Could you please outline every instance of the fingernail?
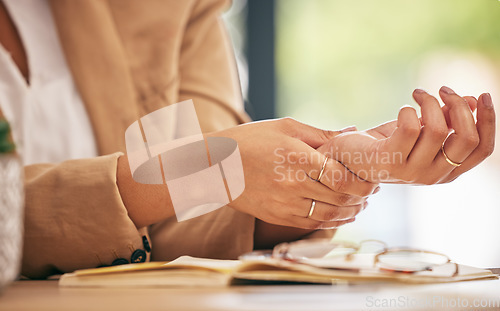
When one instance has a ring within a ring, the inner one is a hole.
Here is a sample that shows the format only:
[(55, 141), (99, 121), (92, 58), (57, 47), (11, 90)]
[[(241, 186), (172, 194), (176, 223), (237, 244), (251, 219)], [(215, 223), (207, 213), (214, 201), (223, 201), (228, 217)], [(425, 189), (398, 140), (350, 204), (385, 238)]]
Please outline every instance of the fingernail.
[(372, 194), (375, 194), (379, 192), (380, 190), (380, 186), (377, 186), (374, 190)]
[(483, 96), (483, 102), (486, 107), (493, 108), (492, 98), (491, 97), (490, 93), (485, 93)]
[(420, 94), (426, 93), (426, 91), (422, 89), (418, 88), (414, 90), (415, 93)]
[(445, 93), (449, 95), (452, 95), (456, 93), (450, 88), (445, 86), (444, 86), (442, 87), (441, 87), (440, 91)]

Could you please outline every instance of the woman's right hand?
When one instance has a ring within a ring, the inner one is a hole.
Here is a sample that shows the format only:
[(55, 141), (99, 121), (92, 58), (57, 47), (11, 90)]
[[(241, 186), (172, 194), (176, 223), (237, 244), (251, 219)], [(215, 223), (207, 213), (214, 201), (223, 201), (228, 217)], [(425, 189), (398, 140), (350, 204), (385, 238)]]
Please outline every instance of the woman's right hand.
[[(238, 144), (242, 159), (245, 178), (245, 191), (228, 206), (252, 215), (259, 219), (272, 224), (308, 229), (318, 229), (335, 228), (353, 221), (355, 216), (366, 207), (366, 198), (376, 190), (377, 184), (361, 180), (338, 162), (332, 159), (328, 159), (320, 182), (316, 181), (319, 175), (326, 157), (316, 149), (337, 135), (350, 130), (333, 132), (321, 130), (304, 124), (289, 118), (275, 120), (255, 122), (205, 135), (233, 138)], [(308, 217), (313, 200), (317, 201), (312, 215)]]
[[(480, 163), (493, 152), (495, 137), (495, 111), (489, 94), (482, 94), (477, 101), (472, 97), (461, 97), (447, 87), (441, 87), (440, 94), (445, 106), (441, 108), (437, 99), (422, 90), (416, 90), (412, 95), (421, 108), (422, 118), (418, 118), (415, 109), (408, 107), (402, 108), (399, 113), (398, 120), (389, 122), (367, 131), (346, 133), (336, 137), (318, 149), (341, 162), (352, 171), (362, 178), (374, 182), (424, 184), (446, 183), (451, 181)], [(477, 123), (472, 112), (477, 106)]]

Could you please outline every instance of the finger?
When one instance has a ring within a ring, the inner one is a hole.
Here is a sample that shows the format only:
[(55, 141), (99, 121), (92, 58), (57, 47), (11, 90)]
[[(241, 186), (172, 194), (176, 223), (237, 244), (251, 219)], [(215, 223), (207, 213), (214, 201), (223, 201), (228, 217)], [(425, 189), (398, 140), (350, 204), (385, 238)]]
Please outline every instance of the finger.
[(478, 146), (462, 164), (461, 166), (453, 170), (450, 175), (445, 178), (442, 182), (448, 182), (454, 180), (460, 175), (474, 167), (480, 163), (486, 158), (491, 155), (494, 149), (495, 141), (495, 136), (496, 120), (494, 108), (490, 94), (486, 93), (480, 96), (477, 102), (477, 122), (476, 126), (479, 136), (480, 141)]
[(350, 219), (346, 220), (334, 221), (325, 221), (325, 222), (299, 216), (294, 216), (289, 219), (289, 222), (295, 227), (305, 229), (311, 229), (315, 230), (322, 229), (332, 229), (337, 228), (348, 223), (355, 221), (355, 218)]
[[(463, 98), (466, 100), (472, 112), (476, 111), (477, 107), (477, 100), (475, 97), (471, 96), (464, 96)], [(449, 112), (450, 107), (446, 105), (442, 107), (442, 110), (445, 117), (448, 128), (452, 129), (451, 128), (451, 123), (450, 119)]]
[[(302, 186), (303, 182), (309, 179), (320, 181), (315, 186), (319, 192), (322, 185), (326, 186), (330, 189), (338, 193), (364, 197), (372, 194), (377, 185), (362, 179), (350, 171), (341, 163), (331, 158), (335, 151), (325, 151), (326, 155), (309, 146), (303, 142), (295, 139), (290, 145), (290, 149), (295, 151), (287, 156), (290, 166), (289, 168), (296, 177), (293, 181), (294, 186), (298, 185)], [(303, 193), (303, 197), (310, 197), (308, 196)], [(299, 187), (294, 187), (293, 189), (298, 189)]]
[[(268, 210), (269, 213), (266, 217), (268, 222), (278, 225), (307, 229), (322, 229), (335, 228), (344, 224), (354, 221), (354, 219), (327, 221), (321, 221), (309, 218), (307, 216), (311, 207), (312, 199), (300, 199), (296, 205), (300, 205), (300, 215), (294, 213), (290, 213), (290, 203), (283, 203), (275, 202), (272, 208)], [(303, 211), (306, 207), (307, 211)]]
[[(324, 191), (324, 186), (338, 194), (343, 194), (360, 197), (365, 197), (373, 193), (378, 184), (369, 182), (359, 177), (348, 169), (341, 163), (329, 157), (325, 164), (326, 156), (321, 154), (323, 162), (313, 162), (312, 165), (304, 167), (307, 173), (314, 181), (318, 181), (317, 184), (310, 184), (309, 191), (317, 193), (319, 195), (321, 191)], [(337, 203), (341, 203), (348, 200), (345, 196), (344, 199), (340, 198), (340, 201), (332, 202), (328, 200), (326, 202)], [(324, 164), (324, 169), (322, 175), (321, 172)]]
[(469, 106), (472, 112), (475, 112), (477, 108), (477, 99), (473, 96), (463, 96), (464, 100), (465, 99)]
[(397, 126), (397, 120), (393, 120), (385, 123), (374, 128), (367, 130), (368, 133), (373, 136), (379, 139), (387, 138), (391, 136), (394, 132)]
[[(364, 209), (365, 203), (355, 205), (351, 206), (338, 206), (319, 201), (315, 201), (315, 206), (310, 217), (309, 218), (314, 220), (323, 221), (336, 221), (345, 220), (353, 218), (360, 212)], [(303, 211), (302, 215), (296, 215), (299, 216), (307, 217), (311, 209), (311, 199), (306, 199), (305, 197), (303, 204)]]
[(420, 136), (409, 156), (408, 163), (411, 165), (419, 167), (424, 167), (430, 165), (439, 151), (448, 134), (448, 129), (445, 118), (439, 103), (435, 97), (420, 89), (416, 89), (413, 94), (414, 99), (421, 106), (422, 122), (421, 120), (423, 126), (421, 130)]
[(420, 132), (420, 122), (417, 115), (415, 109), (409, 106), (404, 106), (406, 107), (401, 108), (399, 113), (397, 122), (397, 126), (393, 133), (384, 144), (388, 152), (397, 152), (402, 154), (402, 158), (405, 160), (407, 159), (417, 140), (419, 136)]
[(339, 131), (324, 130), (302, 123), (291, 118), (286, 118), (278, 120), (281, 122), (283, 132), (288, 135), (296, 138), (304, 142), (313, 148), (317, 148), (336, 136), (337, 135), (342, 133), (356, 130), (356, 127), (349, 127)]
[[(355, 195), (343, 193), (341, 193), (334, 191), (322, 183), (319, 182), (308, 177), (300, 186), (296, 194), (305, 198), (310, 198), (330, 204), (340, 206), (344, 206), (360, 204), (366, 200), (366, 196)], [(356, 182), (360, 182), (363, 186), (366, 181), (361, 180)], [(369, 186), (366, 191), (370, 191), (373, 187)], [(326, 177), (322, 177), (323, 181)], [(367, 194), (371, 195), (372, 193)]]
[(318, 229), (322, 229), (320, 230), (327, 229), (335, 229), (340, 227), (346, 224), (351, 223), (355, 221), (355, 218), (351, 218), (351, 219), (339, 221), (326, 222), (322, 222)]
[[(451, 125), (454, 131), (446, 140), (444, 146), (444, 150), (449, 159), (454, 162), (461, 163), (468, 157), (477, 146), (479, 142), (479, 137), (474, 118), (471, 110), (466, 100), (459, 96), (452, 90), (446, 87), (442, 87), (440, 90), (440, 95), (445, 105), (449, 106), (450, 108), (449, 112)], [(445, 156), (441, 153), (436, 158), (436, 162), (440, 164), (441, 166), (450, 168), (450, 164), (445, 160)]]

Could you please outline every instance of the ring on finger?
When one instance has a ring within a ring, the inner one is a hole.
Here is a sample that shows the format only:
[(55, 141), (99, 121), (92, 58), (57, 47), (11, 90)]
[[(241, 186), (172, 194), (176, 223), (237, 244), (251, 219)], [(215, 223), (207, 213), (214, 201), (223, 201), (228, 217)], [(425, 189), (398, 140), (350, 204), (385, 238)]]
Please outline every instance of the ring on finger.
[(327, 155), (322, 165), (322, 167), (318, 177), (318, 178), (315, 180), (319, 182), (325, 170), (327, 162), (329, 158)]
[(444, 141), (441, 147), (441, 151), (446, 161), (451, 165), (455, 167), (458, 167), (462, 165), (462, 163), (452, 161), (445, 152), (444, 147), (446, 140)]
[(315, 208), (316, 202), (313, 198), (312, 201), (309, 212), (306, 218), (311, 218), (312, 214), (313, 214)]

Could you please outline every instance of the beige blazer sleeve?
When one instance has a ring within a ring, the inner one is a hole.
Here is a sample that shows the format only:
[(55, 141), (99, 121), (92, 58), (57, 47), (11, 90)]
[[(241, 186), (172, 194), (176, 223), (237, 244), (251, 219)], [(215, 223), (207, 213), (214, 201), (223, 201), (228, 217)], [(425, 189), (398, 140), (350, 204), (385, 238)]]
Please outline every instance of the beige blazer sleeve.
[(130, 261), (134, 250), (144, 249), (142, 238), (145, 233), (143, 229), (138, 231), (128, 216), (127, 211), (122, 202), (116, 183), (116, 175), (117, 159), (120, 153), (90, 159), (72, 160), (57, 164), (38, 164), (25, 167), (25, 230), (22, 275), (32, 278), (42, 278), (52, 274), (71, 271), (76, 269), (96, 267), (102, 265), (110, 265), (115, 259), (122, 258)]

